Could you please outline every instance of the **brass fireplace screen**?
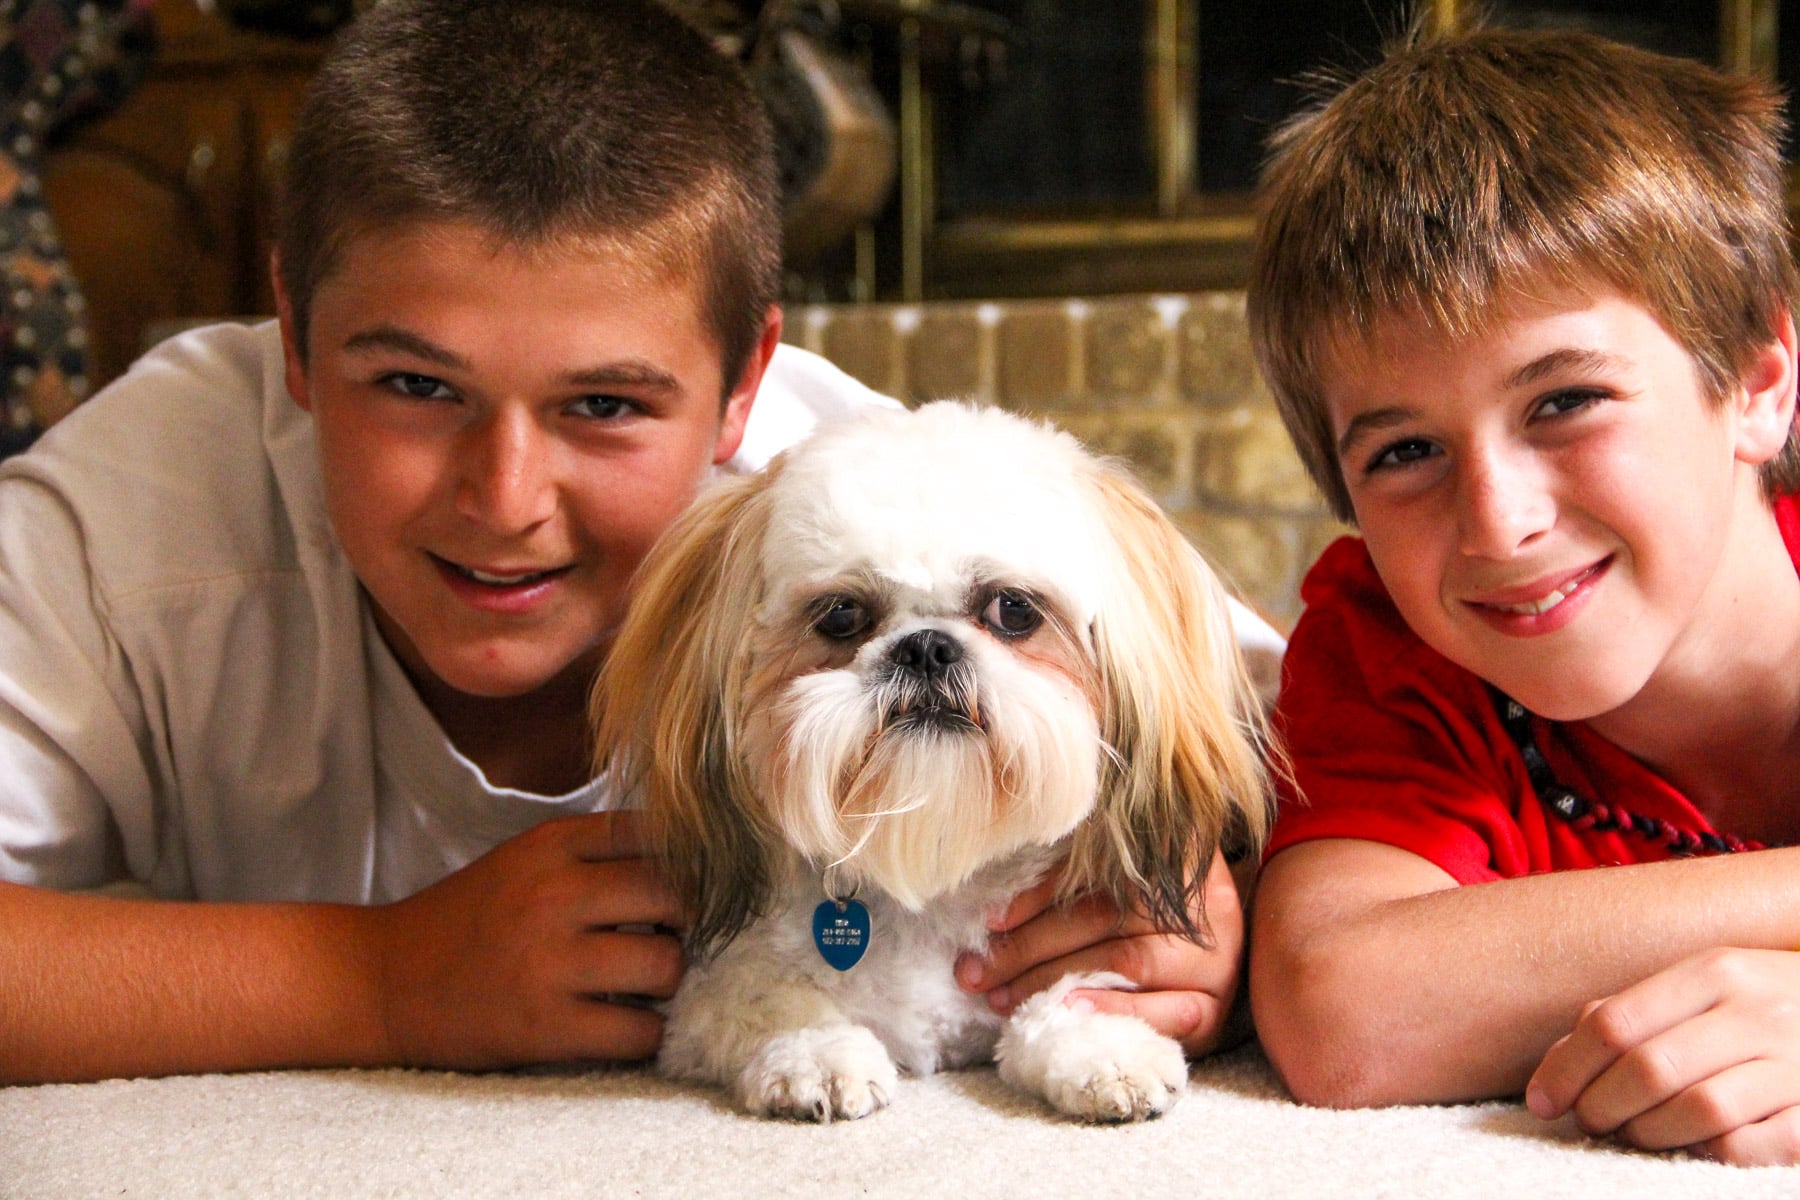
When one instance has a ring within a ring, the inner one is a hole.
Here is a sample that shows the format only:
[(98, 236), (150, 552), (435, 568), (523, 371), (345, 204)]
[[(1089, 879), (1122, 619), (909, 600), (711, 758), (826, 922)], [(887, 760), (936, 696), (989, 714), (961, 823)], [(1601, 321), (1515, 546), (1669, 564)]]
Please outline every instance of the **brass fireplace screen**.
[[(1241, 284), (1250, 232), (1250, 196), (1265, 134), (1302, 101), (1309, 76), (1371, 62), (1383, 42), (1415, 19), (1455, 28), (1479, 8), (1493, 24), (1583, 28), (1664, 51), (1800, 83), (1800, 1), (1753, 0), (802, 0), (761, 6), (806, 15), (817, 38), (856, 68), (880, 132), (843, 148), (865, 200), (873, 184), (885, 188), (877, 207), (836, 244), (797, 261), (790, 285), (796, 299), (921, 299), (1200, 289)], [(886, 179), (869, 163), (889, 146), (894, 166)]]

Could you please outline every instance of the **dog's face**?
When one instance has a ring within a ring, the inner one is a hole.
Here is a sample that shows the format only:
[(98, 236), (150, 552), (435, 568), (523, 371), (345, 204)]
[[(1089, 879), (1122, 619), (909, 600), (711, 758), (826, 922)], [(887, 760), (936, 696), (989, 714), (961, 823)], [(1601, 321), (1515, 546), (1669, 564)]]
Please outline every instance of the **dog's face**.
[(827, 431), (789, 462), (772, 485), (756, 605), (744, 633), (743, 746), (759, 798), (785, 842), (818, 865), (833, 864), (844, 887), (870, 885), (915, 908), (1001, 855), (1066, 836), (1093, 809), (1102, 754), (1094, 620), (1110, 558), (1104, 524), (1079, 482), (1088, 461), (1071, 440), (996, 413), (941, 404), (909, 416)]
[(1256, 740), (1258, 714), (1236, 656), (1222, 590), (1149, 500), (1065, 435), (996, 411), (941, 403), (824, 429), (760, 476), (731, 482), (702, 500), (653, 553), (596, 695), (602, 758), (621, 763), (640, 789), (669, 864), (700, 909), (694, 941), (727, 936), (758, 911), (784, 852), (833, 871), (838, 889), (874, 888), (916, 908), (1005, 855), (1071, 838), (1071, 876), (1183, 926), (1220, 835), (1231, 824), (1255, 839), (1266, 802)]

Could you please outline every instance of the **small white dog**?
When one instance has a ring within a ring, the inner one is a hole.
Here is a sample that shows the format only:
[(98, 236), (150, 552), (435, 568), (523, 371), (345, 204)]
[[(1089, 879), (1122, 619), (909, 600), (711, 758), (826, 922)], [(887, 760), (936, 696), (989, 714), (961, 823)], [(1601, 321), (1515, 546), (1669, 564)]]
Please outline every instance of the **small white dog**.
[(1149, 498), (1120, 469), (1086, 454), (1070, 436), (998, 411), (945, 402), (911, 412), (885, 411), (823, 429), (758, 475), (731, 480), (706, 493), (653, 551), (595, 694), (600, 760), (640, 797), (669, 874), (691, 905), (690, 968), (671, 1003), (659, 1065), (667, 1075), (725, 1085), (746, 1111), (824, 1121), (868, 1115), (892, 1099), (899, 1070), (920, 1074), (996, 1058), (1003, 1078), (1083, 1120), (1135, 1120), (1162, 1113), (1186, 1086), (1182, 1049), (1140, 1020), (1062, 1002), (1074, 986), (1130, 986), (1118, 976), (1070, 976), (1004, 1019), (953, 981), (956, 956), (986, 946), (989, 919), (1061, 859), (1064, 898), (1091, 891), (1199, 939), (1201, 887), (1221, 838), (1254, 854), (1268, 820), (1262, 713), (1236, 649), (1224, 589)]

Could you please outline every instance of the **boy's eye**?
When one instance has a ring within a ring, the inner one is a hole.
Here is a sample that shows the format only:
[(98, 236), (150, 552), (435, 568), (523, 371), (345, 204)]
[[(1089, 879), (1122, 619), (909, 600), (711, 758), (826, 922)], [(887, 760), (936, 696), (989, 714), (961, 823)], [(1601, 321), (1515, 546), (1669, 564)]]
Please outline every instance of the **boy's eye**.
[(1042, 614), (1032, 599), (1025, 593), (1011, 589), (1004, 589), (994, 595), (981, 613), (981, 622), (992, 632), (1004, 638), (1016, 638), (1025, 636), (1036, 630), (1043, 620)]
[(1406, 466), (1440, 453), (1435, 444), (1424, 439), (1413, 438), (1399, 441), (1383, 447), (1369, 460), (1365, 469), (1370, 472)]
[(1539, 401), (1534, 410), (1533, 416), (1555, 417), (1566, 415), (1587, 408), (1603, 399), (1603, 393), (1593, 389), (1569, 389), (1553, 393)]
[(446, 398), (453, 396), (451, 390), (441, 380), (427, 375), (403, 372), (385, 376), (383, 382), (393, 389), (413, 398), (427, 399)]
[(587, 418), (604, 421), (614, 421), (640, 410), (633, 402), (620, 397), (608, 395), (593, 395), (580, 398), (572, 407), (580, 415)]

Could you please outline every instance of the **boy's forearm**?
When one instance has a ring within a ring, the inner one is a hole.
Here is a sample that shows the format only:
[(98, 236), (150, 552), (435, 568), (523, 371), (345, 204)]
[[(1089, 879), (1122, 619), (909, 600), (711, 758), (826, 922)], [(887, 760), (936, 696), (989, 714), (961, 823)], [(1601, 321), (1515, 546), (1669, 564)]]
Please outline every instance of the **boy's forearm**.
[[(1287, 851), (1269, 863), (1255, 913), (1251, 988), (1260, 1034), (1278, 1068), (1300, 1099), (1337, 1106), (1443, 1102), (1519, 1094), (1551, 1042), (1569, 1031), (1582, 1008), (1701, 950), (1717, 946), (1791, 949), (1800, 944), (1800, 848), (1651, 865), (1562, 872), (1466, 887), (1440, 886), (1399, 893), (1380, 891), (1399, 855), (1417, 865), (1425, 860), (1371, 843), (1320, 843)], [(1405, 877), (1423, 883), (1434, 867)]]
[(0, 883), (0, 1083), (78, 1081), (112, 1077), (297, 1066), (374, 1065), (389, 1059), (368, 945), (372, 910), (323, 904), (191, 904), (109, 899)]

